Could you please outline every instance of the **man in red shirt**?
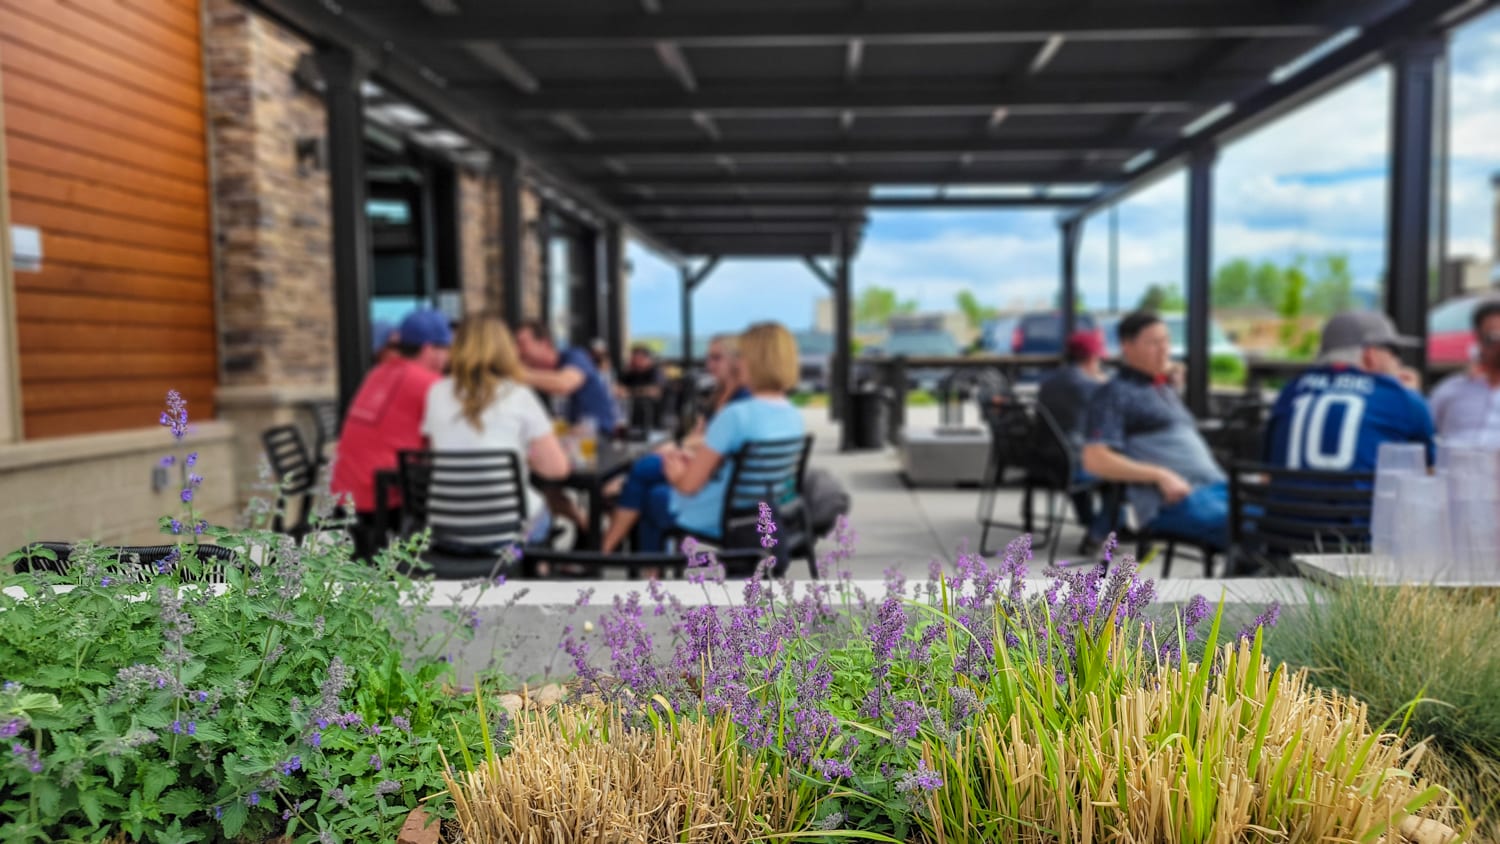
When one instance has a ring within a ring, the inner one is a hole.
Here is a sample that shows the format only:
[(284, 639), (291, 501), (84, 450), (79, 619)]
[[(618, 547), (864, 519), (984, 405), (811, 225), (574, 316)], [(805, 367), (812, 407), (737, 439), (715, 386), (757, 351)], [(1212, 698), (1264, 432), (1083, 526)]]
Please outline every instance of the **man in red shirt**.
[(397, 469), (398, 451), (422, 449), (424, 443), (421, 428), (427, 394), (446, 366), (453, 337), (446, 317), (433, 310), (420, 310), (408, 315), (397, 329), (397, 348), (399, 355), (380, 362), (366, 376), (348, 410), (339, 439), (330, 485), (335, 497), (351, 499), (360, 528), (355, 532), (357, 556), (367, 557), (377, 549), (376, 538), (372, 536), (377, 506), (374, 480), (376, 472)]

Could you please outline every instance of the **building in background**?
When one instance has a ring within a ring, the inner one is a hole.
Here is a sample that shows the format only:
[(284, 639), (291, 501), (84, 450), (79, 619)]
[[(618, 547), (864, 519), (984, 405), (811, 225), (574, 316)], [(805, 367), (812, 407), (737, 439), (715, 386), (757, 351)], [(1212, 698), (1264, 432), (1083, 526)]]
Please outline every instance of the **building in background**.
[[(339, 365), (326, 85), (315, 44), (232, 0), (149, 0), (104, 4), (39, 0), (0, 6), (0, 231), (8, 232), (0, 289), (0, 552), (37, 540), (144, 541), (154, 534), (157, 517), (174, 510), (179, 484), (161, 478), (157, 465), (171, 439), (155, 424), (168, 388), (185, 395), (193, 422), (188, 446), (199, 451), (205, 483), (197, 503), (213, 520), (233, 519), (257, 477), (261, 431), (276, 423), (310, 421), (302, 405), (337, 398)], [(467, 311), (502, 311), (502, 168), (480, 145), (434, 120), (425, 108), (366, 78), (360, 85), (371, 314), (394, 316), (428, 305), (457, 318)], [(520, 263), (522, 316), (548, 319), (569, 335), (609, 333), (583, 300), (597, 295), (606, 251), (597, 224), (539, 186), (518, 183), (523, 238)]]

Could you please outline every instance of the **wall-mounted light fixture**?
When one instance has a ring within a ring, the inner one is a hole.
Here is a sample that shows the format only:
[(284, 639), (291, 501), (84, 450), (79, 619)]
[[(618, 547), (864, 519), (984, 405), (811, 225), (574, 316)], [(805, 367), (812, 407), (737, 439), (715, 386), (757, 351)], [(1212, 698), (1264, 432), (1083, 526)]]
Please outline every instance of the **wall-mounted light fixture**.
[(323, 136), (298, 137), (295, 142), (295, 155), (299, 176), (305, 177), (325, 169), (326, 157), (326, 140)]

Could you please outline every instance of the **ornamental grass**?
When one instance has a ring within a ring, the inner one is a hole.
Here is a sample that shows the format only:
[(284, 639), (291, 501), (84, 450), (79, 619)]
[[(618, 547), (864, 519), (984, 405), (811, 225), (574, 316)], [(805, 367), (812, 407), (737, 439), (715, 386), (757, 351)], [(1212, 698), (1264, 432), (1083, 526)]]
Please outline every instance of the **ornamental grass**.
[(520, 844), (644, 842), (703, 842), (707, 844), (739, 844), (794, 827), (811, 802), (786, 770), (770, 768), (745, 750), (729, 720), (659, 718), (645, 726), (629, 724), (620, 709), (567, 706), (549, 712), (523, 711), (513, 726), (508, 754), (491, 751), (476, 766), (471, 758), (467, 772), (445, 776), (465, 842), (516, 842)]

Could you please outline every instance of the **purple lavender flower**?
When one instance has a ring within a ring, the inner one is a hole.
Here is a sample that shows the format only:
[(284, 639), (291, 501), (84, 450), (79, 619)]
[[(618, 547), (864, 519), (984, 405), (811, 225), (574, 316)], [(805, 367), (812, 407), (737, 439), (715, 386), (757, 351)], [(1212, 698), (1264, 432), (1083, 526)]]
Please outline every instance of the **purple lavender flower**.
[(13, 718), (2, 726), (0, 726), (0, 739), (8, 739), (13, 738), (19, 734), (28, 724), (20, 718)]
[(178, 519), (174, 518), (170, 520), (170, 529), (172, 534), (176, 535), (182, 533), (182, 524)]
[(107, 576), (103, 576), (100, 581), (100, 587), (106, 588), (110, 586), (112, 582), (111, 578)]
[(854, 771), (847, 761), (836, 759), (823, 759), (816, 763), (815, 768), (821, 773), (825, 780), (831, 782), (840, 778), (849, 778), (854, 776)]
[(302, 768), (300, 756), (292, 756), (289, 760), (279, 763), (277, 767), (280, 772), (283, 776), (289, 776)]
[(1236, 641), (1252, 640), (1258, 630), (1274, 628), (1278, 622), (1281, 609), (1279, 602), (1273, 601), (1263, 612), (1258, 615), (1246, 626), (1237, 633)]
[(381, 758), (378, 754), (371, 754), (369, 762), (370, 766), (376, 771), (381, 771), (383, 768), (383, 762)]
[(251, 791), (245, 798), (246, 805), (254, 807), (258, 805), (260, 801), (260, 796), (258, 791)]
[(759, 502), (759, 516), (757, 526), (757, 531), (761, 536), (760, 541), (763, 548), (770, 549), (778, 543), (775, 534), (777, 529), (771, 508), (766, 502)]
[(159, 464), (162, 468), (169, 468), (175, 464), (175, 456), (171, 455), (166, 455), (160, 459)]
[(194, 526), (194, 535), (201, 536), (208, 529), (208, 523), (204, 520), (199, 520)]
[(903, 775), (896, 785), (896, 790), (901, 793), (909, 793), (915, 791), (921, 791), (930, 792), (942, 787), (943, 781), (940, 775), (926, 766), (925, 760), (919, 760), (917, 768)]
[(188, 487), (184, 487), (181, 491), (180, 498), (183, 503), (192, 503), (194, 495), (192, 488)]
[(198, 452), (190, 452), (186, 457), (185, 463), (187, 467), (191, 468), (196, 464), (198, 457)]
[(402, 731), (408, 733), (412, 732), (412, 728), (409, 719), (403, 716), (397, 715), (392, 718), (393, 725)]
[(188, 420), (187, 404), (179, 392), (175, 390), (169, 390), (166, 399), (166, 410), (161, 414), (160, 424), (170, 430), (175, 439), (180, 440), (186, 435)]
[(384, 780), (377, 785), (374, 792), (375, 796), (383, 796), (400, 792), (402, 788), (401, 782), (396, 780)]

